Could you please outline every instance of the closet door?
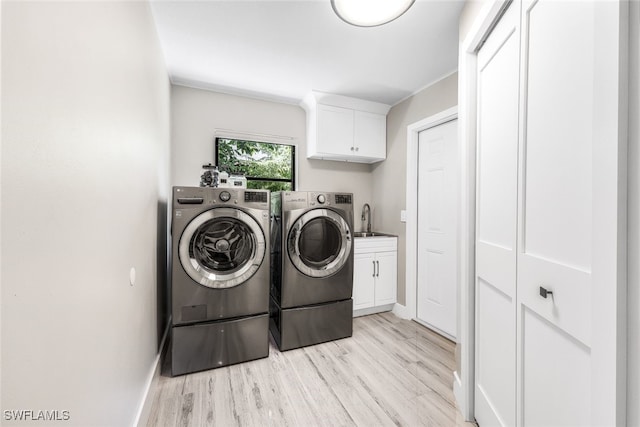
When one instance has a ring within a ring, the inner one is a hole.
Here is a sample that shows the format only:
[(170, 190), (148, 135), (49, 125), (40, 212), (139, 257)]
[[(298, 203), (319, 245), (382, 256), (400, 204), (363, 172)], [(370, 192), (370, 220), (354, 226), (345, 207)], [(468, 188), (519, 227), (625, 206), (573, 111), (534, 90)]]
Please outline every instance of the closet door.
[(478, 120), (476, 196), (476, 318), (475, 345), (476, 363), (475, 416), (480, 426), (514, 426), (516, 421), (516, 259), (517, 215), (519, 70), (520, 32), (520, 4), (513, 2), (478, 53)]
[(626, 178), (620, 169), (619, 98), (620, 4), (616, 2), (539, 0), (523, 2), (522, 27), (521, 143), (519, 225), (517, 275), (518, 347), (518, 423), (525, 426), (616, 425), (616, 399), (625, 400), (616, 391), (620, 365), (617, 361), (617, 320), (619, 268), (624, 257), (623, 243), (618, 238), (624, 228), (619, 192)]

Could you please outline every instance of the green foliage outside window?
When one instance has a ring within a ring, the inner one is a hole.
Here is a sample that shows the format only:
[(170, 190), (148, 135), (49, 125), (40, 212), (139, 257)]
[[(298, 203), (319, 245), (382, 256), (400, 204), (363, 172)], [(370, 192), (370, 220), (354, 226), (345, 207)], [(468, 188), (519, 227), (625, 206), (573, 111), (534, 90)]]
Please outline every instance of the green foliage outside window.
[(255, 189), (267, 189), (271, 191), (293, 191), (294, 171), (294, 146), (279, 144), (224, 138), (216, 138), (217, 156), (216, 162), (220, 170), (233, 174), (243, 174), (247, 179), (247, 187)]

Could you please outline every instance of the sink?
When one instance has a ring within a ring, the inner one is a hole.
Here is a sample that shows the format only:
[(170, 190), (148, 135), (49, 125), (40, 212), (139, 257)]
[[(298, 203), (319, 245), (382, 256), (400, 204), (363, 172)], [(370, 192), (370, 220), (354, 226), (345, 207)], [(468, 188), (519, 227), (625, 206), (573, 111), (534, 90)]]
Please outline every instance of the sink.
[(395, 237), (395, 235), (379, 232), (354, 232), (353, 234), (355, 238), (362, 237)]

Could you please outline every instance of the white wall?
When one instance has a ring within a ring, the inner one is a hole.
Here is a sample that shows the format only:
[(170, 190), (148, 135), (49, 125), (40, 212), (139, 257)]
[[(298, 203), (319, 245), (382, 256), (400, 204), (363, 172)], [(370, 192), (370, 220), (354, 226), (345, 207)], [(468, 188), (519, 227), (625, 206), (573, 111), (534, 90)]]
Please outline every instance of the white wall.
[(429, 86), (413, 96), (392, 107), (387, 117), (387, 159), (383, 162), (374, 164), (372, 168), (373, 194), (373, 229), (398, 235), (398, 302), (404, 305), (406, 296), (406, 277), (405, 273), (406, 257), (406, 234), (405, 223), (400, 222), (400, 211), (406, 209), (407, 126), (435, 114), (457, 105), (457, 73), (453, 73)]
[(629, 194), (628, 205), (628, 304), (628, 361), (627, 422), (627, 426), (640, 426), (640, 277), (640, 213), (640, 82), (638, 77), (640, 73), (640, 2), (630, 2), (630, 13), (631, 17), (630, 26), (630, 65), (629, 76), (630, 88), (629, 92), (630, 110), (629, 118), (628, 187)]
[[(2, 228), (1, 226), (2, 222), (2, 178), (1, 167), (0, 170), (0, 410), (2, 407), (2, 375), (2, 321), (1, 322), (2, 316), (2, 284)], [(0, 102), (0, 167), (2, 163), (2, 135), (1, 131), (2, 127), (2, 102)], [(2, 8), (3, 2), (0, 1), (0, 46), (2, 46)], [(0, 50), (0, 101), (2, 97), (2, 56)]]
[(355, 227), (360, 228), (360, 212), (363, 203), (371, 203), (372, 185), (369, 165), (353, 163), (306, 159), (306, 118), (304, 110), (299, 106), (255, 99), (174, 85), (172, 89), (171, 104), (172, 128), (171, 157), (172, 185), (198, 185), (202, 165), (214, 161), (214, 140), (217, 129), (229, 129), (233, 131), (292, 137), (296, 143), (296, 155), (298, 159), (298, 190), (313, 191), (311, 190), (350, 192), (354, 193)]
[[(2, 152), (1, 157), (2, 247), (2, 410), (68, 410), (72, 419), (63, 425), (88, 426), (126, 426), (134, 422), (158, 348), (156, 288), (158, 281), (157, 241), (168, 193), (169, 107), (170, 88), (149, 5), (145, 2), (2, 2)], [(138, 272), (134, 287), (128, 283), (131, 267)], [(29, 424), (4, 421), (4, 425)]]

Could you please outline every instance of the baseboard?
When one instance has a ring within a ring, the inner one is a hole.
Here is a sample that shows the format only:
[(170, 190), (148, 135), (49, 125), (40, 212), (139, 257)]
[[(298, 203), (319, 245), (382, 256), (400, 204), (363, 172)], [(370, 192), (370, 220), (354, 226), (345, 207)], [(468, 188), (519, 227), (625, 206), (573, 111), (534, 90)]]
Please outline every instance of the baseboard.
[(358, 309), (353, 311), (353, 318), (377, 313), (392, 311), (394, 304), (386, 304), (388, 305), (384, 305), (375, 307), (371, 307), (362, 309)]
[(421, 320), (416, 318), (417, 319), (412, 319), (421, 325), (444, 337), (453, 342), (456, 343), (458, 342), (456, 338), (456, 337), (453, 336)]
[(155, 391), (157, 387), (157, 383), (161, 372), (162, 358), (170, 327), (172, 321), (169, 320), (161, 341), (158, 354), (153, 363), (148, 376), (145, 389), (142, 400), (137, 413), (133, 426), (142, 427), (147, 425), (155, 395)]
[(462, 389), (462, 385), (461, 380), (457, 371), (454, 371), (453, 391), (454, 397), (458, 411), (464, 416), (464, 412), (465, 402), (463, 402)]
[(397, 303), (393, 307), (392, 311), (395, 315), (403, 319), (411, 320), (412, 317), (407, 307), (401, 304)]

